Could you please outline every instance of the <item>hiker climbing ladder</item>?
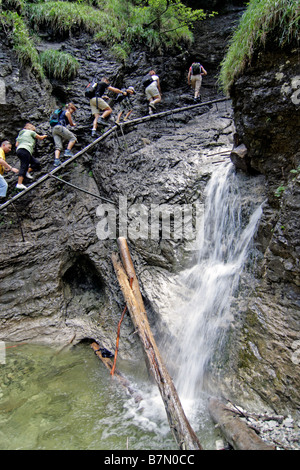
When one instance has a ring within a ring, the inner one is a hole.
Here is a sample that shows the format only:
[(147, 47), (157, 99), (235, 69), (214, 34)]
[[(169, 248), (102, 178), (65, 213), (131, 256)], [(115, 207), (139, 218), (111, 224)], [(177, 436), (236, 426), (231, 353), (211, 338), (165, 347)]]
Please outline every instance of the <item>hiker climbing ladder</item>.
[(183, 107), (173, 109), (131, 120), (118, 125), (115, 125), (109, 129), (103, 134), (73, 156), (68, 159), (59, 166), (43, 176), (29, 186), (24, 190), (17, 194), (0, 206), (0, 211), (7, 207), (14, 202), (50, 178), (58, 173), (61, 169), (65, 168), (89, 150), (121, 128), (137, 125), (156, 119), (193, 109), (207, 105), (220, 103), (225, 101), (229, 101), (229, 98), (221, 98), (218, 99)]

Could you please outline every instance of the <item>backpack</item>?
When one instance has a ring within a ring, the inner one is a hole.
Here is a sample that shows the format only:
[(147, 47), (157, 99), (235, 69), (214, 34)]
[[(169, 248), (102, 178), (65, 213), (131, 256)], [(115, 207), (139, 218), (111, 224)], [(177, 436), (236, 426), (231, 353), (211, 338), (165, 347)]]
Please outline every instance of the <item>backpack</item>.
[(148, 74), (142, 79), (142, 83), (145, 89), (146, 88), (153, 82), (153, 81), (152, 77)]
[(53, 127), (59, 123), (60, 116), (63, 110), (63, 108), (59, 108), (54, 111), (50, 117), (50, 118), (49, 122), (51, 127)]
[[(126, 95), (120, 94), (118, 94), (115, 99), (115, 104), (118, 104), (122, 102), (127, 96), (127, 93)], [(123, 90), (121, 91), (125, 91), (127, 90)]]
[(85, 90), (85, 97), (89, 98), (89, 99), (93, 98), (96, 94), (97, 86), (97, 82), (94, 80), (87, 85), (87, 86)]
[(201, 64), (199, 63), (193, 63), (192, 66), (192, 74), (195, 75), (199, 75), (201, 71)]

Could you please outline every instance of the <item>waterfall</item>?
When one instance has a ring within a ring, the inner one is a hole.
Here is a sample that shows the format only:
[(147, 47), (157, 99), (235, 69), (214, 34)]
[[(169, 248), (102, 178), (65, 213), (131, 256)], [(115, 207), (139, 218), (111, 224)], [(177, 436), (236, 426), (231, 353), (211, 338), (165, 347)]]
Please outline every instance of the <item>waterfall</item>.
[(251, 184), (248, 190), (250, 197), (246, 203), (241, 204), (241, 194), (233, 165), (229, 163), (219, 166), (213, 174), (206, 188), (203, 220), (197, 242), (198, 250), (197, 260), (193, 267), (183, 272), (180, 277), (181, 293), (181, 301), (176, 302), (178, 306), (172, 316), (176, 318), (177, 339), (176, 356), (172, 354), (175, 365), (173, 375), (179, 395), (184, 399), (192, 399), (198, 397), (204, 386), (206, 373), (216, 354), (220, 358), (228, 329), (233, 320), (233, 316), (230, 308), (232, 297), (237, 290), (240, 274), (247, 258), (247, 253), (257, 227), (258, 222), (262, 213), (262, 205), (254, 204), (251, 199)]

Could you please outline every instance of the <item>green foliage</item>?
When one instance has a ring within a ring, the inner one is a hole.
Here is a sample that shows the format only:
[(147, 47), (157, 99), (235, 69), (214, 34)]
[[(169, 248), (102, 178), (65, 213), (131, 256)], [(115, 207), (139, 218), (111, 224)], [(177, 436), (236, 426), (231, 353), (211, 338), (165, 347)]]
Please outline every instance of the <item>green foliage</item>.
[[(94, 36), (94, 40), (102, 42), (110, 47), (112, 52), (118, 60), (125, 62), (132, 47), (139, 46), (158, 53), (184, 44), (189, 45), (193, 42), (192, 26), (194, 22), (205, 17), (203, 10), (193, 10), (185, 5), (179, 0), (84, 0), (70, 1), (13, 0), (0, 0), (0, 22), (6, 25), (13, 40), (14, 47), (22, 64), (30, 66), (38, 76), (43, 77), (43, 65), (48, 76), (66, 79), (72, 78), (77, 73), (77, 64), (69, 57), (59, 56), (53, 52), (41, 55), (40, 61), (32, 39), (28, 33), (27, 24), (37, 33), (47, 30), (52, 32), (55, 36), (68, 37), (77, 32), (86, 32)], [(59, 74), (59, 65), (64, 68)]]
[(122, 44), (114, 44), (111, 48), (111, 52), (120, 62), (124, 62), (125, 63), (128, 56), (128, 54), (130, 50), (130, 48), (128, 44), (124, 42), (120, 43)]
[(50, 49), (45, 51), (40, 54), (40, 61), (43, 68), (48, 78), (53, 78), (65, 80), (70, 80), (74, 78), (77, 74), (79, 68), (79, 64), (77, 60), (70, 54), (55, 50)]
[(70, 35), (72, 31), (82, 30), (90, 33), (94, 33), (105, 24), (106, 19), (102, 12), (93, 8), (85, 3), (76, 3), (57, 1), (50, 1), (48, 2), (28, 4), (26, 8), (28, 17), (33, 27), (42, 29), (44, 28), (51, 29), (56, 34), (61, 34)]
[(277, 198), (280, 198), (282, 194), (286, 189), (286, 187), (282, 185), (281, 185), (276, 189), (275, 193), (274, 193)]
[(195, 21), (206, 17), (202, 10), (193, 10), (183, 5), (180, 0), (149, 0), (146, 6), (136, 5), (128, 0), (96, 0), (93, 6), (82, 1), (76, 3), (53, 1), (27, 4), (28, 17), (33, 27), (43, 29), (50, 29), (56, 34), (69, 35), (73, 32), (81, 30), (95, 35), (95, 39), (104, 43), (112, 45), (114, 52), (124, 60), (128, 53), (127, 47), (123, 47), (122, 44), (139, 44), (147, 46), (151, 51), (175, 46), (181, 41), (191, 43), (193, 38), (190, 28)]
[(30, 37), (27, 27), (22, 17), (20, 17), (18, 13), (13, 11), (6, 11), (4, 12), (0, 10), (0, 22), (5, 29), (12, 40), (14, 49), (20, 62), (24, 66), (29, 66), (33, 72), (38, 78), (43, 79), (44, 77), (44, 72), (39, 61), (39, 56)]
[(219, 81), (224, 92), (228, 93), (235, 79), (242, 74), (244, 70), (251, 62), (254, 52), (265, 46), (268, 41), (271, 42), (273, 47), (281, 47), (299, 41), (299, 3), (294, 0), (251, 0), (246, 11), (242, 17), (240, 22), (232, 37), (227, 54), (222, 63)]
[(293, 178), (295, 179), (300, 173), (300, 165), (296, 168), (298, 169), (293, 169), (289, 172), (296, 176)]

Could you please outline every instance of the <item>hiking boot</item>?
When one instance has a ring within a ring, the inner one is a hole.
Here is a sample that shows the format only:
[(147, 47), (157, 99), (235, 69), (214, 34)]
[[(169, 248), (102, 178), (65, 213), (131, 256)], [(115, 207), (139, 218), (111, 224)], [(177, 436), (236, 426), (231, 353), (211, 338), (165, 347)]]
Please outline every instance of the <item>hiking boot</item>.
[(106, 121), (104, 120), (106, 119), (100, 118), (98, 119), (98, 123), (104, 126), (109, 126), (109, 123)]
[(72, 157), (74, 155), (71, 150), (67, 149), (66, 151), (65, 149), (64, 156), (66, 156)]
[(27, 187), (23, 184), (17, 184), (16, 187), (16, 189), (21, 190), (27, 189)]
[(57, 167), (61, 165), (61, 163), (60, 159), (55, 159), (54, 162), (54, 167)]
[(92, 130), (91, 135), (92, 137), (96, 137), (96, 130)]

